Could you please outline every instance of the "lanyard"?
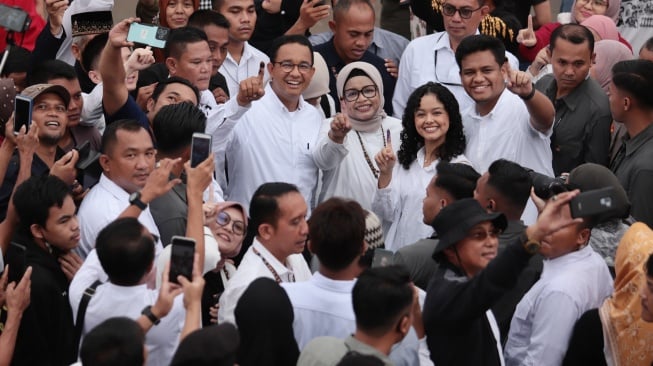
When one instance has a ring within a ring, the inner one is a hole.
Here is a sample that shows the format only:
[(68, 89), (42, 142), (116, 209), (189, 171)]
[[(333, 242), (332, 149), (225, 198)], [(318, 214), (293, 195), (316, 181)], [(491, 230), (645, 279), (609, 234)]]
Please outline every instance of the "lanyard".
[[(281, 278), (274, 268), (272, 266), (261, 254), (258, 250), (252, 247), (253, 252), (260, 257), (262, 261), (264, 264), (272, 274), (274, 278), (275, 282), (279, 283), (283, 282)], [(289, 282), (295, 282), (295, 280), (294, 276), (291, 271), (289, 275)]]

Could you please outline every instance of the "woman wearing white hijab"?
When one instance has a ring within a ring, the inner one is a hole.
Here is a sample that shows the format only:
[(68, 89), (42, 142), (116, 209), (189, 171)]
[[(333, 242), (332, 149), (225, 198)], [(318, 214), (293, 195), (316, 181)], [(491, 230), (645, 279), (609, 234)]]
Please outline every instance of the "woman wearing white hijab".
[[(384, 111), (384, 89), (380, 72), (372, 65), (365, 62), (354, 62), (345, 66), (338, 74), (336, 82), (337, 92), (341, 106), (342, 113), (335, 116), (334, 119), (343, 121), (348, 120), (351, 128), (343, 142), (348, 154), (336, 168), (323, 172), (322, 187), (319, 197), (320, 202), (334, 196), (342, 197), (356, 200), (364, 209), (371, 210), (371, 202), (376, 188), (379, 171), (374, 158), (376, 154), (388, 144), (388, 138), (394, 141), (398, 141), (402, 127), (401, 120), (386, 115)], [(323, 121), (320, 147), (328, 143), (328, 134), (330, 127), (331, 119)]]

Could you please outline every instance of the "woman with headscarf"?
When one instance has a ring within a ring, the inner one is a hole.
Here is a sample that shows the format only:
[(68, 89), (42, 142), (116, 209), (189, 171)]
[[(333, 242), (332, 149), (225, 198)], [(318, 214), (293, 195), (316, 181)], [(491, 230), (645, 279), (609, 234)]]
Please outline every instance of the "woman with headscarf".
[[(541, 49), (549, 44), (550, 37), (553, 31), (564, 23), (562, 22), (553, 22), (544, 25), (535, 31), (530, 27), (520, 30), (516, 41), (520, 42), (519, 49), (520, 56), (532, 63), (536, 58)], [(576, 0), (573, 5), (571, 13), (565, 13), (572, 23), (581, 23), (593, 15), (604, 15), (609, 18), (616, 24), (618, 19), (621, 2), (621, 0)], [(619, 35), (619, 40), (630, 48), (630, 44)], [(565, 18), (564, 14), (560, 14), (558, 19)]]
[(606, 93), (608, 92), (608, 87), (612, 79), (612, 67), (618, 62), (633, 59), (634, 57), (631, 50), (619, 41), (607, 39), (605, 39), (595, 43), (595, 59), (593, 64), (590, 69), (590, 76), (598, 82)]
[(286, 293), (272, 278), (258, 278), (250, 284), (238, 301), (235, 310), (235, 320), (240, 333), (241, 342), (237, 354), (237, 365), (242, 366), (284, 366), (295, 365), (299, 356), (299, 349), (294, 336), (293, 327), (294, 314), (292, 305)]
[(646, 285), (645, 264), (653, 250), (653, 231), (643, 223), (635, 223), (625, 234), (618, 247), (615, 259), (616, 276), (613, 295), (604, 301), (600, 308), (588, 311), (577, 321), (563, 365), (599, 365), (650, 366), (653, 361), (653, 323), (648, 323), (641, 319), (642, 306), (640, 296), (641, 287)]
[[(187, 26), (190, 17), (199, 7), (199, 0), (158, 0), (159, 10), (159, 14), (154, 20), (155, 24), (157, 21), (159, 26), (174, 29), (181, 28)], [(164, 62), (165, 60), (162, 49), (153, 49), (156, 62)]]
[[(205, 284), (202, 296), (202, 324), (206, 326), (216, 322), (217, 316), (217, 304), (226, 284), (236, 271), (236, 266), (232, 260), (240, 253), (247, 228), (247, 212), (241, 204), (233, 201), (228, 201), (215, 204), (204, 204), (204, 211), (205, 220), (204, 233), (205, 248), (204, 265), (204, 274)], [(157, 288), (161, 283), (161, 277), (165, 262), (170, 259), (171, 246), (167, 245), (157, 259)]]
[[(343, 143), (348, 153), (338, 166), (331, 170), (323, 171), (322, 189), (319, 198), (320, 202), (334, 196), (353, 199), (360, 203), (362, 207), (369, 210), (379, 175), (378, 167), (374, 160), (374, 156), (382, 149), (388, 145), (388, 139), (398, 141), (402, 128), (400, 120), (387, 116), (384, 110), (384, 88), (380, 72), (372, 65), (365, 62), (354, 62), (345, 66), (338, 74), (336, 82), (337, 92), (341, 105), (342, 113), (335, 116), (336, 120), (348, 120), (352, 127)], [(331, 143), (327, 135), (330, 130), (331, 119), (324, 121), (322, 128), (322, 137), (318, 148), (319, 152), (325, 149), (327, 144)]]
[(400, 136), (400, 147), (396, 155), (391, 141), (374, 157), (379, 170), (377, 185), (372, 202), (372, 209), (383, 221), (386, 234), (385, 248), (396, 252), (401, 247), (430, 236), (434, 232), (429, 223), (423, 223), (422, 204), (426, 187), (436, 173), (436, 166), (441, 161), (472, 164), (463, 154), (466, 144), (458, 102), (450, 91), (440, 84), (429, 82), (415, 90), (409, 97), (402, 121), (403, 129)]

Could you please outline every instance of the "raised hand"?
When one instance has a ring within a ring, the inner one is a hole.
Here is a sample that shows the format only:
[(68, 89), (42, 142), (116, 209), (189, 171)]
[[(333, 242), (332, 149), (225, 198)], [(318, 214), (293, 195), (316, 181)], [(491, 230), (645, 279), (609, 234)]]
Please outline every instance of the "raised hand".
[[(192, 192), (195, 192), (201, 195), (211, 184), (215, 165), (214, 162), (214, 154), (210, 153), (208, 158), (199, 164), (194, 169), (190, 165), (190, 161), (188, 161), (183, 165), (186, 172), (187, 180), (187, 189)], [(210, 191), (213, 191), (212, 187)]]
[(144, 203), (148, 203), (170, 191), (173, 187), (181, 182), (181, 180), (177, 178), (169, 180), (170, 173), (175, 166), (180, 163), (181, 158), (171, 159), (166, 158), (161, 160), (157, 164), (157, 168), (151, 172), (146, 181), (145, 185), (141, 191), (141, 199)]
[(507, 88), (513, 93), (521, 97), (525, 97), (529, 96), (532, 91), (533, 93), (534, 86), (532, 82), (531, 76), (527, 73), (519, 70), (509, 69), (508, 72)]
[(535, 76), (539, 74), (540, 70), (547, 65), (550, 64), (550, 56), (549, 52), (548, 47), (543, 47), (537, 54), (535, 58), (529, 67), (530, 74)]
[(31, 282), (32, 266), (26, 268), (26, 270), (18, 284), (12, 282), (7, 285), (6, 292), (6, 305), (9, 313), (21, 313), (29, 306), (31, 291)]
[(258, 75), (253, 77), (248, 78), (240, 82), (238, 95), (237, 96), (237, 101), (240, 106), (246, 106), (252, 101), (260, 99), (265, 93), (264, 89), (265, 87), (264, 83), (265, 63), (260, 61), (260, 66)]
[(330, 125), (330, 129), (328, 135), (331, 140), (339, 144), (342, 144), (347, 134), (351, 129), (351, 124), (348, 117), (346, 103), (341, 104), (342, 113), (337, 113), (332, 120)]
[(50, 26), (50, 30), (53, 35), (58, 35), (61, 31), (62, 23), (65, 10), (69, 7), (69, 0), (45, 0), (46, 10), (48, 14), (48, 18)]
[(382, 176), (387, 176), (391, 177), (394, 166), (396, 162), (396, 156), (392, 144), (391, 138), (388, 132), (387, 139), (387, 143), (385, 147), (375, 156), (375, 160), (377, 164), (378, 168), (380, 172), (379, 181), (379, 188), (384, 188), (387, 184), (381, 187)]
[(330, 5), (314, 5), (319, 1), (315, 0), (304, 0), (300, 7), (300, 11), (299, 22), (301, 22), (302, 27), (307, 29), (312, 27), (319, 21), (328, 17), (330, 12)]
[(58, 257), (58, 262), (68, 281), (72, 281), (73, 278), (83, 263), (83, 260), (75, 253), (73, 251), (63, 254)]
[(527, 28), (523, 29), (519, 31), (516, 39), (518, 43), (522, 44), (527, 47), (532, 47), (536, 45), (537, 40), (533, 26), (532, 15), (529, 15), (528, 18)]
[(77, 171), (75, 166), (79, 158), (79, 153), (75, 150), (71, 150), (58, 160), (54, 163), (50, 170), (50, 175), (56, 176), (62, 180), (71, 187), (77, 176)]
[(136, 101), (139, 106), (144, 111), (148, 110), (147, 109), (147, 102), (152, 95), (154, 90), (158, 84), (158, 82), (156, 82), (149, 85), (145, 86), (144, 86), (138, 89)]
[(155, 62), (154, 56), (150, 46), (145, 47), (147, 48), (138, 48), (133, 51), (124, 65), (126, 74), (129, 75), (135, 71), (139, 71), (143, 70), (147, 68)]
[(110, 30), (109, 34), (108, 45), (116, 48), (127, 47), (132, 47), (133, 43), (127, 41), (127, 37), (131, 23), (138, 22), (141, 20), (138, 18), (132, 17), (124, 19), (118, 23)]
[(580, 191), (575, 189), (574, 191), (557, 194), (547, 201), (535, 224), (528, 227), (527, 230), (528, 237), (535, 240), (540, 241), (546, 236), (554, 233), (561, 229), (573, 224), (578, 224), (582, 222), (582, 218), (572, 218), (562, 214), (565, 206), (568, 205), (572, 198), (578, 195)]
[(213, 94), (217, 104), (222, 104), (226, 103), (229, 99), (229, 97), (224, 90), (220, 87), (218, 87), (212, 91)]

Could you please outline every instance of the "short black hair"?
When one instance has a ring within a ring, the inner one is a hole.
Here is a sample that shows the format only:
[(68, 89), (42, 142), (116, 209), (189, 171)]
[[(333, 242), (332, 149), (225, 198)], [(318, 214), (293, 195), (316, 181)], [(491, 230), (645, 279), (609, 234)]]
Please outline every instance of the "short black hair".
[(653, 53), (653, 37), (651, 37), (644, 43), (640, 49), (640, 53), (642, 49), (647, 49), (645, 50), (652, 51)]
[(187, 86), (192, 89), (195, 94), (198, 103), (200, 99), (200, 94), (199, 89), (186, 79), (178, 76), (171, 76), (159, 82), (154, 89), (151, 98), (156, 102), (167, 86), (174, 83), (178, 83)]
[(166, 58), (171, 57), (175, 59), (180, 59), (182, 55), (186, 50), (188, 44), (196, 43), (204, 41), (208, 43), (208, 39), (206, 34), (203, 30), (193, 27), (187, 26), (170, 30), (166, 44), (163, 50), (164, 56)]
[(388, 332), (402, 316), (408, 315), (413, 299), (413, 289), (409, 274), (403, 267), (394, 265), (385, 267), (371, 268), (364, 271), (358, 278), (352, 290), (352, 298), (357, 327), (367, 333), (379, 336)]
[(293, 43), (302, 45), (308, 48), (310, 52), (311, 64), (314, 64), (313, 47), (309, 40), (305, 36), (301, 35), (284, 35), (274, 39), (269, 49), (269, 56), (271, 62), (276, 62), (279, 49), (283, 46), (287, 44), (293, 44)]
[(54, 206), (61, 208), (66, 197), (72, 196), (70, 188), (67, 184), (57, 177), (49, 174), (39, 176), (32, 176), (17, 187), (13, 196), (13, 201), (20, 223), (20, 228), (31, 237), (30, 226), (34, 224), (44, 227), (49, 216), (49, 209)]
[(30, 64), (31, 52), (25, 48), (15, 45), (12, 46), (1, 74), (3, 77), (7, 76), (12, 73), (16, 73), (27, 72)]
[(516, 163), (505, 159), (498, 159), (491, 164), (488, 170), (489, 176), (487, 184), (489, 185), (515, 208), (520, 210), (524, 209), (530, 196), (531, 189), (533, 182), (528, 170)]
[(210, 25), (214, 25), (220, 28), (229, 29), (230, 25), (229, 21), (225, 16), (218, 12), (213, 10), (207, 9), (200, 10), (196, 10), (189, 18), (188, 22), (188, 26), (200, 29)]
[(338, 0), (336, 4), (333, 7), (333, 18), (336, 23), (341, 16), (346, 16), (347, 12), (348, 12), (352, 5), (359, 4), (365, 5), (369, 7), (369, 8), (376, 17), (375, 11), (373, 6), (369, 0)]
[(266, 223), (275, 227), (280, 214), (278, 202), (279, 198), (287, 194), (295, 192), (300, 193), (298, 187), (292, 184), (283, 182), (271, 182), (265, 183), (258, 187), (254, 193), (249, 207), (250, 225), (258, 235), (258, 229), (260, 225)]
[(645, 109), (653, 110), (653, 62), (648, 60), (636, 59), (618, 62), (612, 68), (612, 83), (619, 89), (625, 91), (638, 101), (638, 104)]
[(365, 237), (365, 223), (366, 213), (356, 201), (333, 197), (318, 205), (312, 213), (309, 222), (310, 248), (320, 261), (320, 265), (335, 271), (342, 270), (351, 264), (362, 253)]
[(73, 66), (61, 60), (47, 60), (34, 67), (29, 79), (28, 84), (29, 86), (42, 83), (46, 84), (53, 79), (78, 80), (78, 76)]
[(504, 43), (496, 37), (481, 34), (479, 35), (474, 35), (466, 37), (461, 41), (455, 52), (456, 61), (462, 72), (462, 60), (469, 55), (475, 53), (485, 51), (490, 51), (498, 65), (501, 66), (507, 61), (507, 57), (505, 55), (506, 49)]
[(107, 125), (101, 139), (102, 149), (103, 154), (109, 155), (117, 142), (117, 132), (120, 130), (136, 133), (142, 129), (146, 131), (141, 125), (138, 121), (131, 119), (122, 119), (111, 123)]
[(106, 366), (130, 366), (143, 365), (145, 360), (143, 349), (145, 340), (145, 336), (143, 331), (136, 321), (126, 317), (114, 317), (106, 320), (98, 325), (85, 335), (81, 345), (80, 356), (83, 365)]
[(99, 64), (99, 60), (108, 40), (108, 33), (103, 33), (90, 40), (84, 48), (81, 54), (81, 64), (84, 71), (88, 73), (89, 71), (96, 70)]
[(152, 235), (145, 235), (145, 228), (136, 218), (130, 217), (116, 219), (101, 230), (97, 237), (95, 246), (100, 263), (112, 283), (121, 286), (133, 286), (138, 284), (147, 273), (154, 260), (155, 244)]
[(552, 52), (558, 39), (563, 39), (568, 41), (573, 44), (578, 45), (588, 42), (589, 49), (591, 55), (594, 51), (594, 46), (595, 40), (591, 31), (586, 27), (579, 24), (565, 24), (558, 27), (551, 33), (549, 47)]
[(164, 154), (170, 154), (182, 151), (182, 149), (191, 145), (192, 137), (193, 133), (204, 133), (206, 125), (206, 115), (194, 105), (184, 102), (182, 103), (167, 105), (161, 108), (154, 118), (152, 125), (153, 131), (157, 144), (157, 149)]
[(438, 163), (436, 168), (437, 174), (434, 183), (435, 186), (444, 190), (447, 192), (456, 200), (473, 197), (473, 194), (476, 187), (476, 183), (480, 177), (480, 174), (472, 167), (466, 164), (460, 163), (453, 163), (442, 161)]

